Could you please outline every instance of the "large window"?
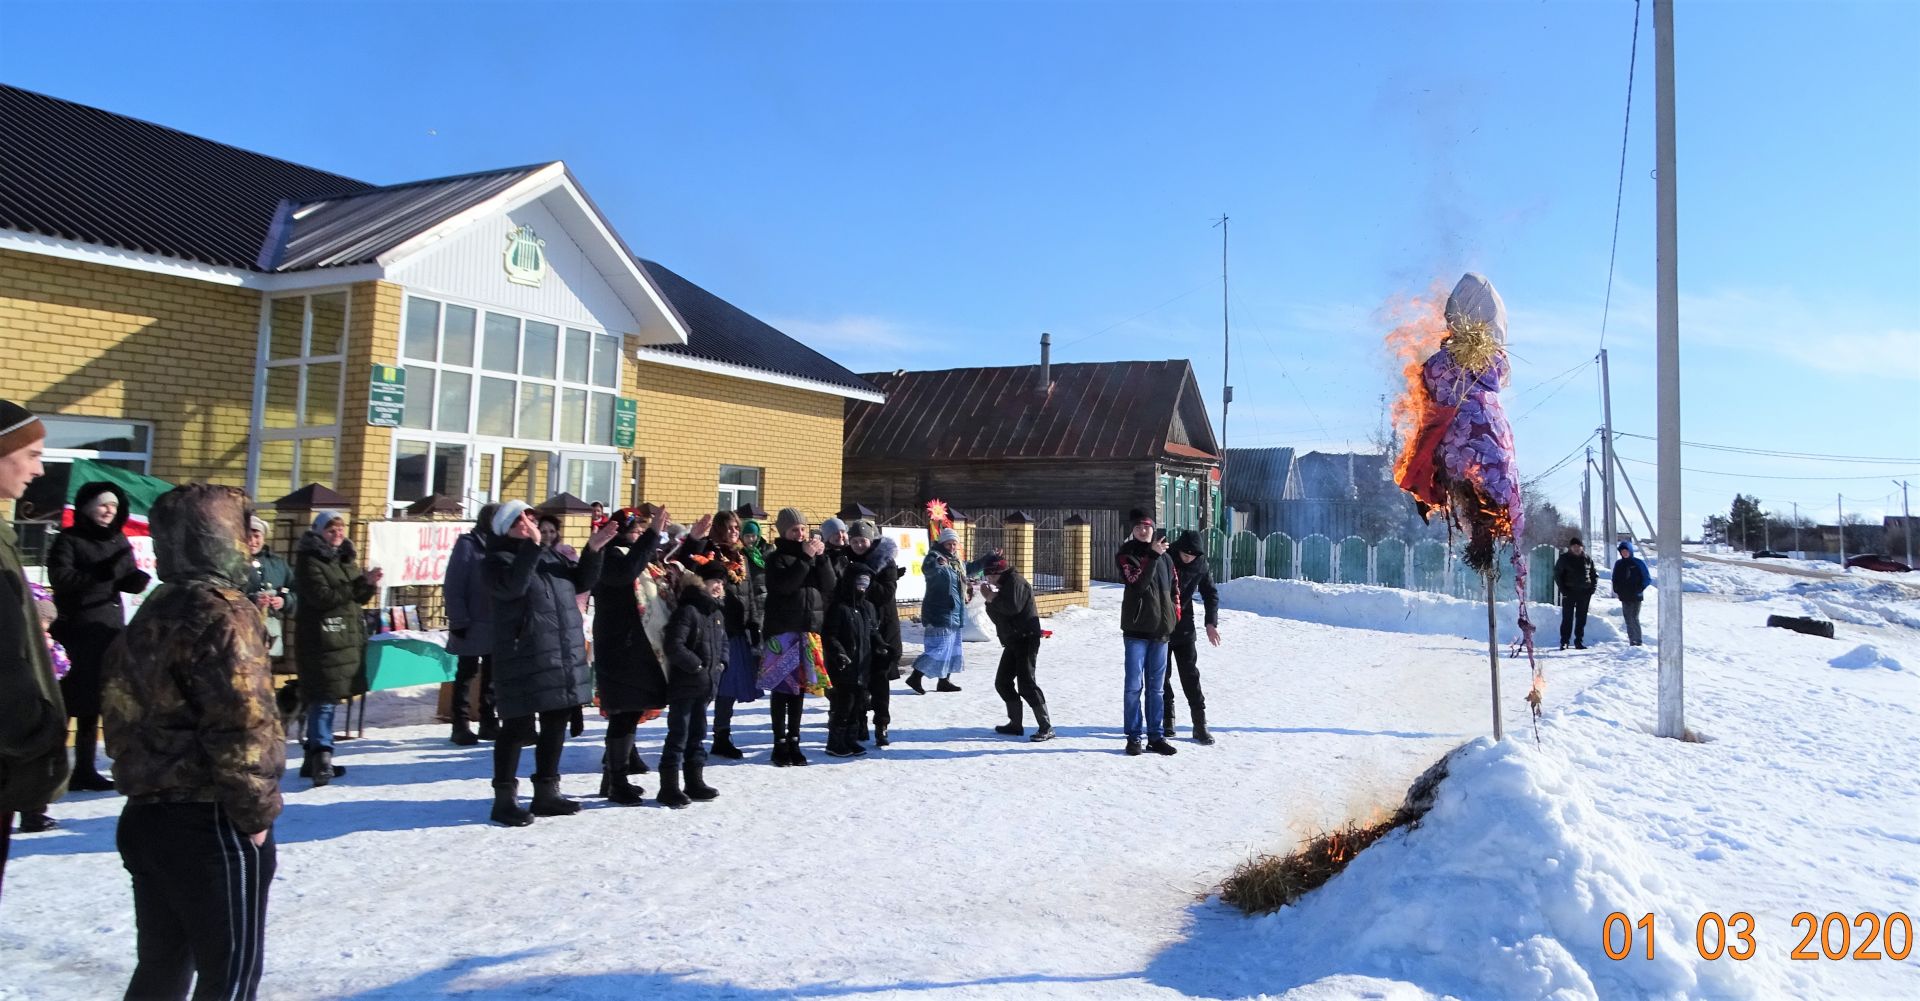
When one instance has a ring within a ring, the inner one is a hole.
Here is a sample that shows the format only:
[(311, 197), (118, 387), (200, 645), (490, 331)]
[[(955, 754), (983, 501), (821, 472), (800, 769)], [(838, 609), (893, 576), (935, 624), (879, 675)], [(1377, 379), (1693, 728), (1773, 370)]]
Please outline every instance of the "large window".
[(277, 297), (269, 302), (262, 363), (256, 389), (257, 402), (255, 495), (270, 501), (312, 482), (334, 486), (343, 394), (343, 382), (348, 324), (348, 297), (345, 291)]
[(408, 370), (405, 427), (418, 430), (535, 442), (612, 447), (614, 402), (619, 389), (620, 341), (616, 336), (413, 295), (407, 299), (400, 363)]
[[(612, 454), (614, 413), (620, 381), (620, 340), (619, 336), (422, 296), (407, 297), (398, 361), (407, 371), (407, 401), (402, 431), (396, 435), (390, 501), (398, 507), (433, 492), (479, 504), (493, 498), (497, 478), (500, 492), (563, 490), (611, 504), (618, 461)], [(499, 468), (501, 446), (555, 456), (534, 484)], [(597, 447), (606, 452), (574, 452)]]
[(47, 543), (58, 528), (72, 484), (72, 462), (84, 458), (147, 475), (150, 469), (152, 429), (147, 423), (49, 416), (40, 418), (46, 429), (44, 474), (30, 483), (23, 497), (15, 504), (22, 551), (30, 565), (41, 565)]
[(747, 503), (759, 503), (762, 475), (762, 470), (758, 468), (729, 465), (721, 465), (719, 474), (718, 503), (717, 510), (732, 511)]

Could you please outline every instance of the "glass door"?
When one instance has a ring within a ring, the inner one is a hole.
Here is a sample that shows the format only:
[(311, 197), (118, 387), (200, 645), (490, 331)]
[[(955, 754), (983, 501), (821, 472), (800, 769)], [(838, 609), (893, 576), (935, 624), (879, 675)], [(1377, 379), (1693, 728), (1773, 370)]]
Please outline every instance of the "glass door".
[(619, 468), (619, 457), (611, 455), (597, 454), (563, 453), (560, 461), (555, 467), (556, 473), (555, 492), (565, 491), (587, 502), (599, 501), (609, 509), (616, 508), (616, 479)]
[(499, 479), (501, 466), (499, 446), (476, 448), (473, 453), (472, 489), (468, 498), (475, 509), (498, 500), (500, 491)]

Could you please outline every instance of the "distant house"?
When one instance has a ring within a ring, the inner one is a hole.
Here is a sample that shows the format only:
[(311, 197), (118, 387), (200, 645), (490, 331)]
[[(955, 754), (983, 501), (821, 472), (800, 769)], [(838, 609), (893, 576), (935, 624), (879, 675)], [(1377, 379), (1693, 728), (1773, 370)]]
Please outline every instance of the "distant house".
[(1227, 503), (1236, 513), (1236, 528), (1263, 536), (1282, 531), (1296, 539), (1317, 533), (1336, 540), (1354, 534), (1373, 541), (1392, 536), (1408, 539), (1429, 533), (1410, 502), (1392, 481), (1391, 459), (1384, 454), (1311, 452), (1300, 454), (1284, 448), (1227, 449), (1225, 473)]
[(1048, 364), (1043, 344), (1042, 364), (867, 374), (861, 377), (886, 397), (884, 402), (848, 399), (842, 477), (844, 501), (905, 518), (936, 497), (985, 525), (1018, 510), (1032, 516), (1043, 530), (1077, 515), (1093, 525), (1094, 576), (1110, 573), (1108, 554), (1124, 538), (1126, 513), (1134, 507), (1149, 511), (1170, 531), (1208, 527), (1216, 518), (1219, 447), (1189, 361), (1183, 360)]

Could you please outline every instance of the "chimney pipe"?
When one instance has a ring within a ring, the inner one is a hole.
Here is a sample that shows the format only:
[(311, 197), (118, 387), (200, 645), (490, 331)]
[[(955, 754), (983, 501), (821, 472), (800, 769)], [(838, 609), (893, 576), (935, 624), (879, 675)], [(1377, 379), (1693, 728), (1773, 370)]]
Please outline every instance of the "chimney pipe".
[(1052, 384), (1050, 366), (1050, 333), (1043, 332), (1040, 340), (1041, 350), (1041, 357), (1039, 381), (1039, 387), (1043, 395), (1050, 390)]

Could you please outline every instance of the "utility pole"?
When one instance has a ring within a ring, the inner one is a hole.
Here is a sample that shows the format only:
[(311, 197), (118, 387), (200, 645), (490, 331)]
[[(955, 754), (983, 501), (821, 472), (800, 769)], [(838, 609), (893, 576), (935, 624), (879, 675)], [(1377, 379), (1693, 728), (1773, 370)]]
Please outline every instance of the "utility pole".
[(1794, 546), (1795, 558), (1800, 558), (1801, 549), (1800, 546), (1800, 531), (1799, 520), (1797, 510), (1797, 502), (1793, 502), (1794, 518), (1793, 526), (1794, 530)]
[(1586, 450), (1586, 466), (1583, 472), (1581, 499), (1581, 537), (1585, 540), (1592, 541), (1591, 526), (1591, 489), (1593, 458), (1593, 450), (1590, 445)]
[(1233, 394), (1230, 378), (1230, 345), (1228, 263), (1228, 229), (1229, 217), (1224, 213), (1215, 225), (1222, 229), (1222, 296), (1223, 318), (1223, 382), (1220, 436), (1220, 465), (1223, 488), (1225, 481), (1226, 448), (1227, 436), (1227, 417)]
[(1842, 495), (1836, 494), (1837, 525), (1839, 540), (1839, 553), (1840, 561), (1843, 573), (1846, 567), (1846, 551), (1844, 505), (1844, 499)]
[[(1682, 583), (1682, 513), (1680, 370), (1677, 251), (1677, 184), (1675, 132), (1673, 0), (1653, 0), (1656, 70), (1657, 262), (1657, 476), (1658, 616), (1658, 736), (1681, 739), (1685, 736)], [(1611, 455), (1611, 421), (1607, 453)]]
[(1603, 404), (1602, 479), (1603, 518), (1605, 545), (1609, 549), (1617, 544), (1614, 511), (1617, 504), (1614, 482), (1615, 461), (1611, 415), (1610, 377), (1607, 351), (1603, 347), (1599, 352)]
[(1896, 485), (1901, 488), (1902, 502), (1902, 534), (1905, 542), (1906, 556), (1906, 561), (1909, 567), (1914, 566), (1913, 545), (1913, 529), (1911, 517), (1908, 505), (1908, 482), (1899, 480)]

